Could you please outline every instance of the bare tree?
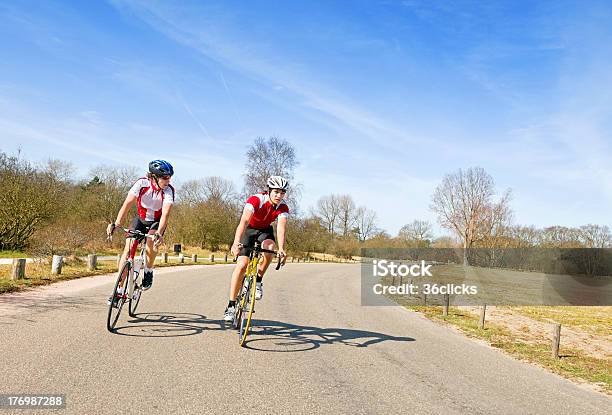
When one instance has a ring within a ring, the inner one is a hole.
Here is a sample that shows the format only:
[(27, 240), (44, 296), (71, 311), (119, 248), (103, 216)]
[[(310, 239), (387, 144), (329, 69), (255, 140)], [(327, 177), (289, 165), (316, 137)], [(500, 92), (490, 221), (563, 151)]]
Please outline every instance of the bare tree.
[(539, 245), (543, 247), (566, 248), (578, 248), (583, 247), (581, 240), (580, 230), (576, 228), (572, 228), (561, 226), (552, 226), (542, 229), (540, 232), (540, 238)]
[(56, 180), (68, 183), (71, 181), (75, 170), (74, 165), (70, 162), (66, 162), (61, 160), (49, 158), (47, 162), (40, 167), (40, 170), (55, 177)]
[(376, 214), (374, 211), (362, 206), (358, 208), (355, 212), (355, 218), (356, 226), (355, 230), (358, 237), (360, 241), (364, 241), (368, 239), (374, 235), (378, 230), (376, 226)]
[(322, 224), (332, 236), (334, 236), (339, 218), (340, 212), (337, 196), (333, 195), (323, 196), (318, 200), (316, 208), (313, 212), (313, 215), (319, 218)]
[(428, 221), (422, 220), (414, 220), (414, 221), (403, 226), (400, 230), (398, 235), (400, 239), (409, 244), (413, 244), (419, 246), (429, 245), (429, 244), (433, 238), (432, 224)]
[(191, 180), (187, 181), (181, 186), (179, 194), (182, 201), (190, 205), (194, 205), (208, 201), (215, 201), (219, 203), (235, 203), (238, 195), (232, 182), (226, 179), (216, 176), (212, 176), (197, 180)]
[(215, 201), (219, 203), (231, 203), (235, 201), (237, 197), (237, 193), (232, 182), (219, 176), (210, 176), (212, 177), (207, 177), (202, 180), (203, 189), (207, 200), (211, 201)]
[(538, 245), (540, 238), (540, 234), (539, 230), (532, 226), (520, 226), (516, 225), (509, 228), (509, 234), (512, 241), (512, 247), (517, 248), (533, 247)]
[(90, 174), (93, 178), (97, 179), (102, 186), (95, 192), (98, 199), (99, 209), (96, 213), (96, 220), (100, 220), (109, 223), (113, 221), (130, 188), (139, 176), (137, 170), (133, 167), (116, 167), (101, 165), (91, 169)]
[(510, 224), (513, 215), (509, 204), (511, 196), (510, 190), (506, 190), (499, 202), (492, 203), (485, 208), (486, 213), (483, 220), (479, 225), (477, 230), (478, 240), (478, 246), (490, 248), (508, 248), (512, 243), (511, 237)]
[(183, 182), (178, 193), (181, 202), (189, 206), (193, 206), (206, 201), (207, 197), (203, 184), (201, 180), (190, 180)]
[[(484, 232), (492, 229), (496, 226), (508, 226), (510, 210), (509, 206), (510, 190), (496, 203), (491, 200), (495, 194), (493, 178), (483, 169), (476, 167), (465, 171), (461, 170), (453, 174), (446, 175), (440, 185), (435, 189), (430, 207), (438, 216), (438, 220), (442, 226), (455, 232), (461, 239), (465, 249), (473, 247), (475, 242), (485, 238)], [(467, 257), (464, 257), (464, 262), (467, 263)]]
[(607, 248), (612, 246), (612, 235), (608, 226), (602, 226), (593, 224), (589, 224), (580, 227), (579, 238), (585, 247), (590, 248)]
[(338, 195), (337, 198), (339, 211), (338, 222), (338, 233), (344, 237), (349, 236), (354, 228), (355, 223), (356, 219), (355, 213), (356, 209), (355, 203), (350, 195)]
[(247, 194), (252, 194), (267, 188), (266, 181), (268, 177), (275, 175), (280, 175), (292, 182), (294, 178), (294, 171), (299, 163), (297, 160), (293, 146), (288, 141), (274, 136), (267, 139), (260, 137), (256, 138), (255, 142), (247, 151), (247, 156), (245, 180), (245, 189)]

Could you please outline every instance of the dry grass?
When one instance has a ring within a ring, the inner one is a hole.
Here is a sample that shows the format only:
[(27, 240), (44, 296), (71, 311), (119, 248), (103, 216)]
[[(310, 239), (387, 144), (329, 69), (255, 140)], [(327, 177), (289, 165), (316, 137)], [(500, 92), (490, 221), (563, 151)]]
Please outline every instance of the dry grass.
[(115, 261), (100, 261), (95, 271), (87, 271), (85, 262), (75, 260), (66, 263), (63, 267), (61, 275), (55, 275), (51, 274), (51, 264), (26, 263), (26, 278), (19, 280), (11, 280), (10, 278), (12, 267), (9, 265), (0, 266), (0, 293), (22, 290), (28, 288), (43, 285), (47, 285), (59, 281), (79, 278), (87, 276), (109, 273), (114, 272), (117, 270)]
[[(558, 374), (571, 379), (589, 382), (597, 386), (605, 393), (612, 394), (612, 376), (610, 359), (589, 356), (579, 349), (561, 346), (560, 351), (561, 358), (556, 359), (552, 356), (550, 339), (543, 338), (536, 336), (528, 341), (518, 339), (515, 333), (505, 327), (488, 322), (484, 330), (478, 328), (479, 317), (467, 311), (451, 307), (447, 317), (443, 317), (441, 307), (423, 306), (407, 306), (407, 308), (420, 312), (432, 320), (441, 321), (457, 328), (470, 337), (486, 340), (491, 346), (502, 350), (519, 359), (540, 365)], [(608, 307), (574, 307), (580, 310), (559, 310), (567, 307), (546, 307), (545, 316), (552, 314), (566, 316), (568, 322), (574, 322), (574, 327), (582, 327), (588, 321), (599, 321), (602, 317), (600, 313), (606, 314), (606, 310), (594, 310)], [(516, 310), (522, 314), (526, 310)], [(523, 327), (524, 332), (530, 327)], [(609, 309), (607, 319), (609, 323)]]
[[(62, 275), (55, 275), (51, 274), (51, 265), (48, 263), (26, 263), (26, 278), (18, 280), (10, 280), (12, 265), (0, 265), (0, 294), (14, 291), (18, 291), (37, 286), (46, 285), (56, 282), (61, 281), (80, 278), (95, 275), (113, 273), (117, 271), (117, 266), (116, 261), (99, 261), (95, 271), (88, 271), (85, 262), (78, 259), (72, 259), (66, 261), (62, 268)], [(172, 259), (166, 264), (156, 261), (156, 267), (163, 267), (187, 265), (194, 265), (190, 258), (186, 257), (184, 263), (179, 263), (177, 259)], [(204, 260), (199, 257), (196, 265), (213, 265), (210, 261)], [(216, 258), (215, 264), (223, 263)]]
[(513, 310), (523, 315), (539, 321), (560, 323), (564, 326), (575, 328), (588, 333), (607, 336), (612, 335), (612, 307), (594, 307), (586, 306), (582, 307), (576, 306), (556, 306), (554, 307), (544, 306), (538, 307), (514, 307)]

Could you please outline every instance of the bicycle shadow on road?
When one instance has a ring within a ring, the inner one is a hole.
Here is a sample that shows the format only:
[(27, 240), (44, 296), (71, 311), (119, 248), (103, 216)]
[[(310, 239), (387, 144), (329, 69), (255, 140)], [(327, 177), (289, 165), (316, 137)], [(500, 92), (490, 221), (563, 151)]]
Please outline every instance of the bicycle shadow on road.
[(193, 313), (173, 312), (143, 312), (141, 313), (136, 313), (135, 317), (130, 317), (127, 323), (130, 325), (124, 325), (120, 327), (116, 327), (114, 333), (119, 335), (135, 337), (181, 337), (200, 334), (206, 331), (226, 330), (223, 320), (215, 320), (207, 319), (205, 315)]
[(324, 328), (312, 326), (304, 326), (269, 320), (254, 320), (251, 334), (245, 344), (246, 348), (254, 350), (272, 352), (296, 352), (313, 350), (318, 348), (322, 345), (339, 343), (348, 346), (364, 348), (374, 344), (390, 341), (410, 342), (416, 339), (409, 337), (398, 337), (376, 332), (345, 328)]

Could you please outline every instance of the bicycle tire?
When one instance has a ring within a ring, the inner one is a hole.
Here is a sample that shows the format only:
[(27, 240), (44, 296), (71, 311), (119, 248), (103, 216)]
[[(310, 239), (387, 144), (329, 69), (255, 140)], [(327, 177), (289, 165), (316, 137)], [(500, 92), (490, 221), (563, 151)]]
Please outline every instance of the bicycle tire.
[[(117, 321), (119, 317), (123, 306), (127, 298), (127, 280), (129, 276), (130, 267), (130, 263), (126, 262), (119, 273), (112, 293), (111, 300), (107, 317), (107, 331), (113, 332)], [(113, 306), (114, 299), (119, 296), (117, 294), (118, 287), (123, 284), (124, 292), (119, 297), (118, 302), (116, 307)]]
[(245, 294), (247, 302), (244, 307), (248, 306), (248, 310), (243, 310), (241, 317), (239, 329), (239, 344), (241, 347), (245, 347), (246, 341), (251, 325), (252, 314), (253, 314), (255, 305), (256, 285), (254, 282), (254, 277), (252, 277), (248, 288)]
[[(128, 306), (128, 310), (129, 316), (134, 317), (136, 317), (136, 310), (139, 304), (143, 291), (141, 286), (139, 285), (137, 288), (135, 287), (131, 297), (130, 297)], [(136, 296), (136, 299), (134, 299), (134, 296)]]

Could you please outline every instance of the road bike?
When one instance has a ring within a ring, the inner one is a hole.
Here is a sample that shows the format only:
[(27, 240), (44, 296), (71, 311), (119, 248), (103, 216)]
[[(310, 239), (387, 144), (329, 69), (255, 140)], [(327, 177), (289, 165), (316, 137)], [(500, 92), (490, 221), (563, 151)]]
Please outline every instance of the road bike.
[(251, 321), (255, 306), (257, 267), (262, 253), (268, 253), (278, 256), (278, 261), (275, 269), (278, 271), (281, 265), (281, 258), (276, 251), (261, 248), (259, 241), (255, 243), (253, 247), (245, 247), (249, 253), (249, 261), (241, 287), (236, 302), (236, 309), (232, 324), (233, 328), (238, 329), (239, 339), (239, 346), (244, 347), (251, 325)]
[[(143, 242), (148, 238), (155, 239), (154, 235), (143, 233), (137, 230), (133, 230), (120, 227), (126, 232), (126, 237), (133, 238), (128, 257), (125, 262), (119, 273), (109, 302), (109, 307), (107, 319), (107, 329), (112, 333), (121, 313), (123, 305), (128, 301), (128, 312), (131, 317), (134, 317), (143, 291), (142, 284), (142, 277), (144, 266), (146, 262), (146, 244)], [(135, 258), (136, 252), (140, 247), (140, 255)]]

